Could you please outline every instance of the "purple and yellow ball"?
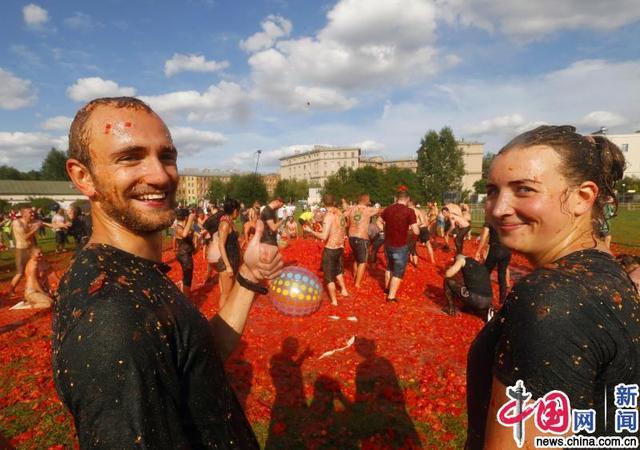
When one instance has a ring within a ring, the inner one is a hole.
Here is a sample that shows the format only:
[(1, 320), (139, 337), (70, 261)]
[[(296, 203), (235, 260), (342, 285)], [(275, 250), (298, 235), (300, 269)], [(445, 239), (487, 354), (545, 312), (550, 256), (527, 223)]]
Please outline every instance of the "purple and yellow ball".
[(304, 316), (312, 314), (319, 309), (321, 302), (321, 297), (322, 287), (319, 278), (312, 272), (304, 268), (298, 267), (286, 267), (282, 272), (279, 277), (271, 282), (269, 295), (274, 306), (278, 311), (286, 315), (293, 316)]

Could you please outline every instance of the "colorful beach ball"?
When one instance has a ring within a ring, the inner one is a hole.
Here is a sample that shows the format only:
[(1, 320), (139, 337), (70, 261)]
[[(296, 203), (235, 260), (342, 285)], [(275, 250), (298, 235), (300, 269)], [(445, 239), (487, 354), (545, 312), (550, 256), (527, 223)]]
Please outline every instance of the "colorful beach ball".
[(310, 271), (304, 268), (296, 267), (286, 267), (282, 272), (279, 277), (271, 282), (269, 295), (276, 310), (286, 315), (293, 316), (304, 316), (312, 314), (319, 309), (321, 302), (321, 286), (319, 278)]

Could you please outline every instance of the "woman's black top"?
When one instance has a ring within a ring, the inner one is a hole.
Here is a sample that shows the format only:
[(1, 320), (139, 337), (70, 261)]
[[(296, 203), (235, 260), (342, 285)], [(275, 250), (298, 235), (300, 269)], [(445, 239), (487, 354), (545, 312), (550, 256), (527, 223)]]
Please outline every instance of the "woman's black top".
[(462, 271), (465, 285), (469, 291), (477, 295), (492, 297), (492, 289), (489, 275), (485, 266), (479, 263), (474, 259), (470, 257), (465, 257), (465, 266), (461, 269)]
[(230, 263), (236, 273), (238, 269), (240, 264), (240, 246), (238, 238), (238, 234), (233, 225), (232, 220), (227, 216), (225, 216), (220, 219), (220, 224), (222, 221), (226, 221), (230, 224), (229, 231), (225, 244), (225, 249)]
[(178, 223), (177, 228), (176, 238), (177, 242), (177, 253), (181, 253), (186, 254), (195, 252), (195, 248), (193, 240), (194, 234), (193, 230), (189, 230), (187, 237), (181, 237), (182, 231), (184, 229), (184, 225)]
[[(585, 250), (572, 253), (544, 267), (535, 270), (516, 285), (507, 298), (504, 306), (482, 330), (473, 342), (468, 355), (467, 382), (468, 432), (467, 449), (482, 449), (493, 376), (508, 388), (521, 379), (534, 400), (555, 389), (563, 391), (568, 395), (572, 408), (596, 410), (596, 435), (613, 435), (615, 422), (614, 387), (620, 383), (640, 385), (640, 299), (630, 279), (611, 255), (595, 250)], [(607, 415), (605, 429), (605, 389)]]

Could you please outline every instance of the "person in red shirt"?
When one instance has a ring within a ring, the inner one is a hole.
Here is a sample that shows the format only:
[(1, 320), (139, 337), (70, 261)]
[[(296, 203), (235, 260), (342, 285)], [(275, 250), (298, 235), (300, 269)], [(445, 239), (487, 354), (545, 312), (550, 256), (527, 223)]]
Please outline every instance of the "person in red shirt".
[(406, 190), (398, 191), (396, 203), (384, 209), (380, 217), (385, 222), (385, 239), (384, 244), (387, 261), (387, 268), (385, 272), (385, 291), (387, 302), (397, 302), (396, 295), (407, 266), (409, 250), (407, 244), (409, 228), (416, 235), (420, 234), (415, 213), (407, 204), (410, 200), (410, 196)]

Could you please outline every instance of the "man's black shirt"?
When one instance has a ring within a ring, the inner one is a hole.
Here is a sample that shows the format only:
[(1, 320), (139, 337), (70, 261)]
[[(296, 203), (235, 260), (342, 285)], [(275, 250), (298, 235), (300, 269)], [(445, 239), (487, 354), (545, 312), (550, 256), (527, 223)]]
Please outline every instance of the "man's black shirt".
[[(508, 296), (503, 307), (483, 329), (473, 342), (468, 355), (467, 380), (468, 428), (467, 449), (482, 449), (493, 376), (505, 386), (512, 386), (520, 379), (535, 401), (554, 389), (566, 392), (572, 408), (596, 410), (596, 435), (614, 435), (615, 413), (614, 388), (618, 383), (640, 384), (640, 299), (631, 281), (611, 255), (595, 250), (585, 250), (572, 253), (542, 268), (537, 269), (518, 283)], [(607, 392), (607, 413), (605, 430), (605, 388)]]
[(231, 351), (216, 344), (227, 341), (220, 338), (223, 334), (239, 336), (217, 315), (211, 324), (188, 299), (181, 294), (166, 274), (168, 266), (138, 257), (106, 245), (91, 245), (80, 252), (61, 282), (53, 317), (53, 365), (56, 387), (60, 397), (73, 414), (81, 448), (165, 448), (169, 449), (196, 448), (258, 448), (258, 443), (225, 375), (222, 359)]
[(276, 211), (272, 209), (269, 205), (266, 205), (261, 212), (260, 217), (264, 224), (264, 230), (261, 242), (273, 245), (277, 245), (277, 231), (272, 231), (267, 222), (268, 220), (272, 220), (275, 223), (277, 223), (277, 218)]

